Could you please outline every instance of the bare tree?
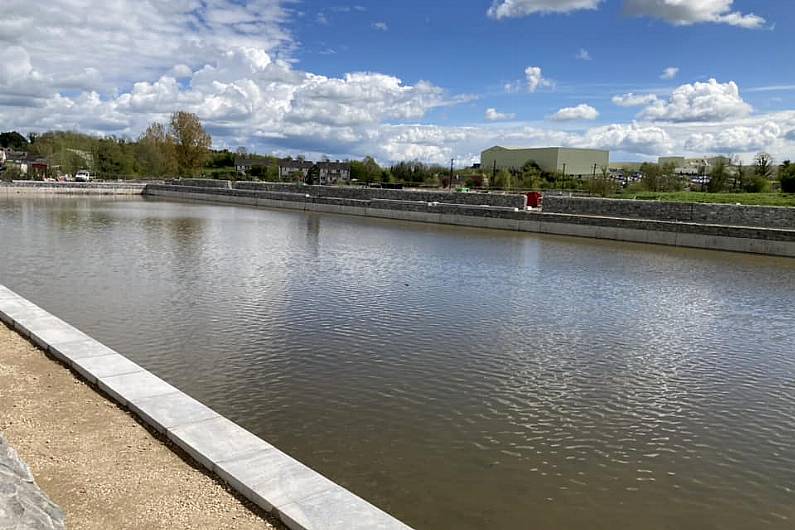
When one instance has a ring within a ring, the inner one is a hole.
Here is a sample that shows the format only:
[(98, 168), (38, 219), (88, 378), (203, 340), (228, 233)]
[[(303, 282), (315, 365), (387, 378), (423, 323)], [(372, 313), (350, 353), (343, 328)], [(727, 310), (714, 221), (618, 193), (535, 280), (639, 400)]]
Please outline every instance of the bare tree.
[(755, 174), (761, 177), (768, 179), (772, 177), (773, 171), (773, 159), (770, 154), (763, 152), (759, 152), (756, 156), (754, 160), (755, 166)]

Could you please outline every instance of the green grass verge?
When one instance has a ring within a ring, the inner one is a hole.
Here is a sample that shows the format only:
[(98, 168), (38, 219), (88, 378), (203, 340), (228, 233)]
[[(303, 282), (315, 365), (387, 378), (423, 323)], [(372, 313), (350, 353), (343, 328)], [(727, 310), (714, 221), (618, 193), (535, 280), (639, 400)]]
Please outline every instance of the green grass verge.
[(708, 203), (733, 204), (795, 207), (795, 194), (773, 193), (716, 193), (694, 192), (627, 192), (613, 196), (614, 198), (644, 200), (653, 200), (665, 202)]

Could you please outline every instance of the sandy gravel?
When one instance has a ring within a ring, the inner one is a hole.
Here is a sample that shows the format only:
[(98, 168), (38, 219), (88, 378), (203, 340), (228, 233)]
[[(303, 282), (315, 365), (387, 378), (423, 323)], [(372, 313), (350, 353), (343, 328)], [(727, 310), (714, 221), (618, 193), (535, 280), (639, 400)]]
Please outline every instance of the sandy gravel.
[(179, 450), (146, 429), (128, 413), (109, 401), (63, 366), (0, 323), (0, 430), (31, 468), (38, 484), (66, 513), (68, 527), (74, 529), (213, 529), (250, 529), (283, 528), (277, 523), (266, 523), (266, 514), (247, 502), (240, 500), (223, 485), (184, 459)]

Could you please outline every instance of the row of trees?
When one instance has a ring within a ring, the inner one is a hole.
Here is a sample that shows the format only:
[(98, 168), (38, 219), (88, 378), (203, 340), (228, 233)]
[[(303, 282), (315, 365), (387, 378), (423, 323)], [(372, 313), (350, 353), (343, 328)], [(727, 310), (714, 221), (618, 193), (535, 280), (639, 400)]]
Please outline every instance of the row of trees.
[(14, 131), (0, 134), (0, 145), (28, 153), (32, 156), (46, 159), (50, 167), (57, 167), (61, 174), (72, 174), (82, 169), (90, 170), (99, 177), (112, 178), (183, 176), (194, 176), (201, 171), (209, 157), (212, 140), (195, 114), (184, 112), (174, 112), (167, 124), (156, 122), (150, 124), (144, 133), (136, 140), (125, 137), (97, 137), (72, 131), (53, 131), (38, 135), (31, 134), (27, 138)]

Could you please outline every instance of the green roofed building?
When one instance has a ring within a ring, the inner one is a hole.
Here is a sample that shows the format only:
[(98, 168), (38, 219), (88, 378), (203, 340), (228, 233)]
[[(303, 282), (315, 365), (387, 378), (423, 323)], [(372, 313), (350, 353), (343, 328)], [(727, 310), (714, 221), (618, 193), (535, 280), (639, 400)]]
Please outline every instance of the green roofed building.
[(550, 173), (559, 173), (571, 176), (585, 177), (600, 173), (603, 168), (609, 168), (609, 151), (601, 150), (557, 147), (545, 148), (507, 148), (496, 146), (481, 152), (481, 168), (486, 171), (506, 169), (511, 170), (519, 170), (529, 161), (535, 162), (541, 170)]

